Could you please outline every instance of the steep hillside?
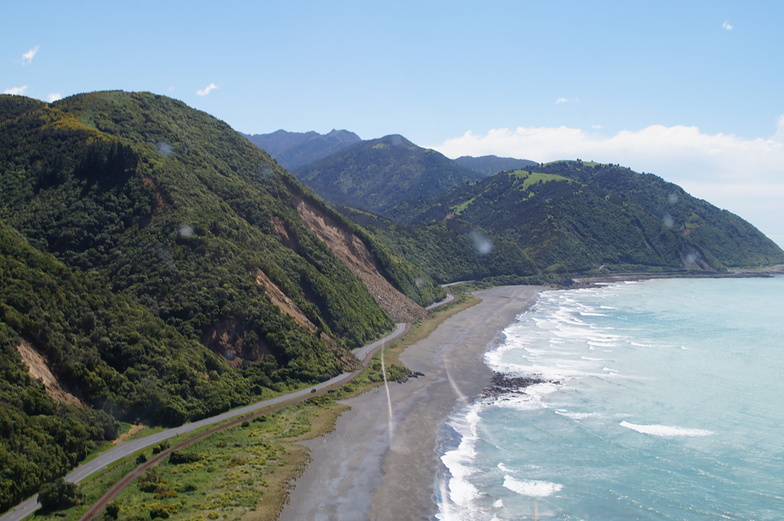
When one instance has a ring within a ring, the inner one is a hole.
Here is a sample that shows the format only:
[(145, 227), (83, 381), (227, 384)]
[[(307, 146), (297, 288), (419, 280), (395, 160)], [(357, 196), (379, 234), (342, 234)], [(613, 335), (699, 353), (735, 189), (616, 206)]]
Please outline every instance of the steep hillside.
[[(110, 92), (74, 96), (50, 106), (44, 104), (5, 120), (0, 160), (7, 166), (0, 181), (6, 198), (0, 205), (0, 215), (42, 250), (51, 252), (70, 266), (89, 272), (119, 292), (130, 294), (171, 324), (207, 344), (227, 326), (251, 359), (267, 352), (284, 365), (303, 346), (360, 345), (390, 328), (392, 323), (362, 283), (300, 217), (296, 205), (311, 194), (259, 150), (221, 122), (171, 99), (147, 94)], [(414, 273), (386, 270), (396, 288), (407, 288), (411, 297), (422, 300), (408, 278), (417, 278)], [(315, 339), (293, 316), (305, 316), (325, 337)], [(276, 306), (272, 296), (279, 290), (288, 296), (291, 304)], [(338, 225), (348, 229), (349, 223), (324, 206)], [(286, 339), (278, 329), (288, 330), (300, 340)], [(373, 258), (384, 270), (385, 256)], [(5, 96), (5, 106), (17, 101)], [(211, 345), (215, 351), (227, 348), (223, 345)], [(266, 289), (260, 279), (275, 286)]]
[(214, 413), (248, 401), (252, 394), (251, 386), (262, 383), (228, 371), (221, 359), (194, 341), (189, 341), (134, 300), (113, 294), (76, 270), (70, 269), (50, 255), (35, 250), (16, 232), (0, 221), (0, 437), (0, 512), (36, 491), (38, 485), (66, 473), (92, 450), (97, 442), (115, 439), (118, 427), (113, 417), (134, 421), (141, 418), (168, 425)]
[[(0, 95), (0, 221), (4, 221), (0, 273), (0, 323), (6, 362), (11, 363), (0, 389), (13, 390), (26, 363), (49, 381), (51, 394), (58, 387), (92, 409), (131, 421), (172, 424), (204, 416), (255, 399), (268, 389), (281, 390), (305, 382), (320, 381), (356, 366), (350, 351), (392, 329), (393, 319), (421, 317), (421, 307), (444, 294), (440, 288), (312, 194), (264, 153), (222, 122), (172, 99), (145, 93), (103, 92), (79, 95), (49, 104), (17, 96)], [(319, 223), (303, 216), (303, 202), (353, 248), (336, 256)], [(41, 383), (25, 381), (42, 405), (20, 403), (23, 414), (60, 410)], [(0, 497), (13, 499), (37, 486), (34, 478), (20, 490), (5, 474), (0, 476)], [(85, 454), (81, 449), (53, 467), (58, 474)], [(47, 452), (50, 441), (32, 434), (38, 452)], [(372, 294), (356, 269), (373, 274)]]
[(379, 216), (349, 208), (341, 208), (349, 217), (372, 231), (379, 239), (440, 283), (470, 280), (493, 279), (500, 283), (525, 282), (526, 278), (539, 275), (538, 268), (518, 244), (497, 237), (468, 222), (456, 218), (416, 225), (399, 224)]
[(313, 204), (303, 199), (297, 206), (297, 210), (304, 221), (317, 236), (329, 246), (337, 257), (348, 267), (350, 271), (360, 278), (371, 293), (385, 310), (398, 322), (412, 322), (425, 318), (427, 314), (423, 307), (414, 302), (392, 286), (379, 269), (370, 250), (358, 236), (348, 230), (337, 220), (318, 205)]
[(460, 157), (454, 160), (457, 164), (488, 176), (503, 171), (530, 168), (539, 164), (529, 160), (503, 157), (492, 155), (479, 157), (465, 156)]
[(314, 131), (302, 133), (279, 130), (269, 134), (245, 135), (250, 141), (267, 152), (286, 169), (292, 170), (319, 160), (361, 141), (361, 138), (354, 133), (346, 130), (333, 130), (326, 134), (320, 134)]
[(414, 223), (442, 222), (457, 219), (473, 224), (490, 234), (519, 245), (531, 258), (541, 272), (560, 273), (599, 269), (676, 269), (720, 271), (730, 267), (761, 266), (784, 262), (784, 252), (770, 240), (741, 218), (690, 196), (679, 187), (651, 174), (639, 174), (620, 166), (591, 164), (576, 161), (554, 163), (530, 169), (499, 173), (469, 186), (458, 187), (441, 197), (408, 201), (391, 210), (388, 214), (401, 222)]
[(455, 186), (480, 179), (482, 175), (458, 165), (438, 152), (419, 147), (399, 135), (391, 135), (378, 139), (361, 142), (326, 158), (293, 171), (295, 176), (321, 196), (335, 204), (350, 206), (383, 213), (388, 208), (408, 198), (440, 194)]

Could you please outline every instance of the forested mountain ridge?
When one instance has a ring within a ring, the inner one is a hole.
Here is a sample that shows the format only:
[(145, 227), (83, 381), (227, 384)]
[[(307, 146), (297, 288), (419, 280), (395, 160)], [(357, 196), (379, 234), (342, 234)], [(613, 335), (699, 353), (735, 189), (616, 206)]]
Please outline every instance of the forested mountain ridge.
[(490, 235), (519, 245), (533, 261), (541, 273), (564, 273), (600, 269), (674, 269), (722, 271), (730, 267), (766, 266), (784, 262), (784, 252), (772, 241), (740, 217), (691, 196), (681, 188), (652, 174), (640, 174), (616, 165), (604, 165), (579, 161), (560, 161), (523, 170), (502, 172), (472, 184), (455, 188), (446, 194), (427, 199), (409, 200), (388, 211), (389, 217), (408, 224), (437, 223), (457, 219), (483, 230)]
[[(32, 400), (6, 399), (0, 413), (14, 418), (4, 422), (0, 462), (0, 505), (6, 507), (52, 476), (30, 472), (20, 479), (17, 470), (45, 466), (59, 474), (85, 454), (83, 445), (49, 464), (44, 459), (18, 464), (15, 454), (59, 454), (48, 445), (56, 442), (64, 417), (74, 424), (82, 444), (110, 435), (115, 423), (111, 416), (102, 417), (109, 427), (91, 434), (92, 414), (46, 399), (37, 380), (25, 378), (18, 347), (23, 343), (42, 356), (56, 378), (86, 404), (122, 420), (174, 424), (221, 411), (260, 396), (267, 389), (285, 390), (289, 385), (326, 379), (355, 366), (350, 350), (391, 330), (394, 321), (412, 320), (425, 313), (420, 307), (442, 296), (444, 291), (368, 234), (323, 203), (267, 155), (221, 121), (172, 99), (147, 93), (101, 92), (78, 95), (49, 104), (18, 96), (0, 95), (0, 217), (2, 236), (0, 318), (3, 350), (2, 396), (29, 395)], [(30, 414), (53, 418), (36, 423)], [(341, 241), (326, 240), (331, 233)]]
[(505, 157), (500, 157), (492, 155), (478, 157), (466, 156), (461, 156), (454, 160), (458, 164), (465, 167), (485, 175), (491, 175), (502, 171), (529, 168), (539, 164), (530, 160)]
[(293, 174), (322, 197), (334, 204), (350, 206), (381, 213), (392, 206), (408, 198), (440, 194), (455, 186), (481, 179), (483, 174), (464, 168), (436, 151), (419, 147), (398, 134), (355, 144), (323, 159), (294, 170)]
[(346, 130), (333, 130), (326, 134), (320, 134), (314, 131), (301, 133), (279, 130), (269, 134), (263, 134), (245, 135), (250, 141), (267, 152), (286, 169), (290, 170), (298, 168), (321, 159), (359, 142), (361, 138), (354, 133)]

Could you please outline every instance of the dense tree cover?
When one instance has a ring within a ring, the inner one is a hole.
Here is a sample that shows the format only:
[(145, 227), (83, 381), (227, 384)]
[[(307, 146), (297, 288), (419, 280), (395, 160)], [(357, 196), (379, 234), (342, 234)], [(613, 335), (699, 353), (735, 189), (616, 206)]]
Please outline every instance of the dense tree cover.
[[(71, 468), (96, 441), (113, 437), (115, 419), (174, 425), (249, 402), (268, 388), (282, 390), (295, 383), (320, 381), (355, 366), (349, 349), (366, 343), (391, 329), (393, 324), (364, 286), (307, 227), (297, 212), (298, 201), (319, 199), (260, 150), (222, 122), (172, 99), (143, 93), (106, 92), (80, 95), (49, 104), (17, 96), (0, 96), (0, 266), (0, 373), (0, 429), (4, 429), (0, 449), (0, 501), (5, 507)], [(322, 209), (368, 244), (379, 270), (417, 301), (426, 305), (442, 294), (438, 287), (356, 225), (321, 203)], [(79, 409), (54, 403), (37, 380), (29, 378), (16, 348), (22, 340), (32, 344), (67, 388), (93, 409)], [(273, 290), (280, 290), (307, 320), (298, 320), (275, 304)]]
[(4, 322), (0, 320), (0, 511), (5, 510), (36, 491), (40, 484), (54, 479), (66, 473), (92, 450), (97, 442), (114, 438), (117, 433), (115, 420), (103, 411), (92, 409), (79, 409), (54, 402), (46, 392), (41, 382), (28, 376), (27, 369), (17, 351), (18, 334)]
[[(129, 293), (193, 338), (200, 338), (206, 327), (240, 312), (242, 321), (266, 335), (273, 355), (288, 359), (295, 357), (293, 344), (324, 350), (318, 338), (305, 338), (295, 325), (260, 296), (264, 289), (255, 284), (254, 271), (260, 268), (302, 308), (312, 321), (347, 346), (356, 346), (390, 328), (390, 322), (364, 288), (316, 237), (303, 226), (291, 204), (295, 196), (280, 179), (287, 176), (260, 151), (220, 122), (167, 98), (123, 93), (86, 94), (60, 102), (59, 110), (50, 107), (6, 121), (0, 160), (5, 162), (2, 191), (10, 196), (0, 213), (38, 247), (53, 253), (73, 267), (94, 272), (115, 290)], [(294, 244), (285, 245), (273, 232), (273, 222), (280, 222)], [(353, 294), (338, 310), (322, 305), (346, 292)]]
[(478, 227), (460, 219), (452, 219), (417, 225), (399, 224), (379, 216), (348, 208), (342, 208), (343, 213), (373, 232), (378, 239), (400, 255), (419, 267), (439, 283), (445, 283), (467, 280), (489, 279), (497, 277), (512, 275), (522, 278), (537, 275), (539, 270), (519, 245), (487, 233)]
[(455, 186), (480, 179), (483, 175), (459, 165), (437, 152), (419, 147), (399, 135), (391, 135), (378, 139), (365, 141), (351, 146), (323, 159), (294, 170), (294, 175), (322, 197), (335, 204), (350, 206), (382, 213), (392, 206), (408, 198), (440, 194)]
[(39, 495), (39, 501), (43, 509), (50, 511), (66, 508), (79, 504), (83, 498), (83, 494), (79, 490), (77, 484), (66, 482), (63, 478), (59, 478), (52, 483), (48, 483), (41, 487)]
[(387, 212), (390, 217), (406, 224), (444, 223), (457, 219), (470, 223), (492, 236), (518, 245), (532, 260), (541, 273), (563, 273), (599, 269), (665, 269), (724, 270), (729, 267), (754, 267), (784, 262), (784, 252), (751, 225), (737, 216), (692, 197), (680, 188), (651, 174), (639, 174), (622, 167), (573, 161), (548, 164), (526, 171), (502, 172), (470, 185), (457, 187), (442, 196), (405, 201)]
[(617, 193), (638, 205), (643, 211), (661, 219), (667, 229), (686, 240), (694, 249), (699, 248), (709, 264), (719, 269), (724, 266), (731, 267), (762, 266), (784, 262), (784, 255), (779, 247), (747, 221), (726, 210), (720, 209), (706, 201), (691, 196), (680, 187), (653, 174), (640, 174), (619, 165), (603, 165), (578, 161), (563, 161), (543, 165), (540, 171), (556, 173), (579, 180), (606, 194)]
[[(283, 374), (259, 375), (250, 371), (230, 371), (225, 362), (196, 342), (188, 340), (132, 299), (114, 294), (53, 258), (30, 247), (17, 233), (0, 223), (0, 405), (0, 509), (5, 509), (34, 492), (40, 484), (65, 474), (101, 441), (116, 437), (116, 418), (131, 421), (141, 420), (169, 425), (206, 416), (249, 401), (262, 384), (272, 385), (283, 378)], [(39, 380), (30, 377), (16, 347), (24, 340), (46, 359), (51, 370), (64, 386), (94, 408), (78, 408), (54, 402)]]
[[(249, 383), (241, 379), (241, 373), (231, 372), (221, 358), (151, 314), (148, 309), (126, 296), (114, 294), (82, 274), (67, 267), (50, 255), (35, 250), (7, 226), (0, 225), (0, 295), (0, 323), (5, 324), (3, 339), (12, 355), (20, 339), (28, 341), (45, 357), (54, 373), (86, 402), (111, 413), (120, 419), (132, 421), (146, 420), (166, 424), (178, 424), (187, 419), (196, 419), (248, 401), (250, 397)], [(280, 381), (284, 376), (274, 372), (271, 377)], [(209, 378), (213, 370), (221, 377)]]

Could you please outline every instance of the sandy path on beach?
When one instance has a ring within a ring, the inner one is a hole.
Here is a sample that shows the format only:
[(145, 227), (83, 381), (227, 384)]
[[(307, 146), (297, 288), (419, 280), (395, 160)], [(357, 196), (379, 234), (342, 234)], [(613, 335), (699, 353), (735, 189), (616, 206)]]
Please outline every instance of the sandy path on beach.
[(345, 401), (352, 408), (341, 416), (333, 432), (306, 443), (311, 449), (312, 461), (292, 491), (289, 504), (281, 514), (281, 521), (324, 520), (356, 521), (432, 519), (436, 508), (433, 498), (434, 478), (440, 462), (435, 451), (437, 429), (458, 404), (469, 402), (489, 384), (490, 372), (483, 362), (482, 355), (501, 339), (501, 331), (514, 321), (515, 317), (534, 303), (542, 287), (522, 286), (506, 286), (477, 292), (482, 302), (446, 320), (427, 338), (409, 347), (400, 358), (410, 370), (423, 372), (426, 377), (412, 378), (403, 384), (391, 382), (387, 391), (382, 387)]

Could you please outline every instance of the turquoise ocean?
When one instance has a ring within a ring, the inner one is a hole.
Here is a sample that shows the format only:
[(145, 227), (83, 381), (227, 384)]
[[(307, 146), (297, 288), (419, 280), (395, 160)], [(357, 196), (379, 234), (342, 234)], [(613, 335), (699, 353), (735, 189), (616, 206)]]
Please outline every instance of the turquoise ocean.
[(455, 411), (440, 431), (438, 448), (443, 467), (436, 479), (437, 520), (680, 520), (784, 520), (784, 277), (732, 279), (671, 279), (609, 284), (587, 289), (543, 292), (535, 305), (504, 330), (503, 341), (484, 356), (491, 370), (511, 376), (537, 376), (545, 382), (495, 396), (487, 396)]

